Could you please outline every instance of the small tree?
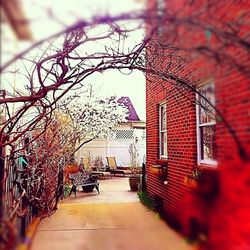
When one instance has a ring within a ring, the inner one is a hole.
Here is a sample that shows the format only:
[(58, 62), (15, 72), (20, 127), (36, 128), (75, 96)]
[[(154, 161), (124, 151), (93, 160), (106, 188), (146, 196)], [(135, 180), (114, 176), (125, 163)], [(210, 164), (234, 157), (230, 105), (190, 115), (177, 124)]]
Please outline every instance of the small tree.
[(92, 87), (90, 87), (85, 95), (77, 96), (71, 96), (61, 105), (60, 110), (61, 110), (70, 117), (72, 126), (72, 137), (75, 147), (75, 152), (79, 150), (83, 145), (97, 138), (102, 138), (107, 137), (113, 128), (118, 124), (126, 121), (126, 117), (128, 112), (127, 108), (121, 104), (117, 102), (117, 98), (114, 96), (103, 98), (97, 96), (96, 92), (92, 90)]
[(129, 164), (132, 170), (133, 174), (135, 174), (139, 173), (139, 163), (138, 159), (139, 155), (138, 148), (138, 139), (136, 136), (133, 141), (133, 142), (130, 143), (129, 148), (130, 160)]

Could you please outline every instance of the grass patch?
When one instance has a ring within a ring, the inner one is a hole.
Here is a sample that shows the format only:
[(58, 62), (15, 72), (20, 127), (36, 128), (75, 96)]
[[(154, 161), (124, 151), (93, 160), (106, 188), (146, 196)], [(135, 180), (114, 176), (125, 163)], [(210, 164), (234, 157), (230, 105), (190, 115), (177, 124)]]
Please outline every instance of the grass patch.
[(146, 191), (140, 191), (137, 193), (139, 200), (140, 198), (141, 203), (145, 205), (149, 210), (151, 210), (155, 211), (155, 203), (154, 199), (151, 198)]

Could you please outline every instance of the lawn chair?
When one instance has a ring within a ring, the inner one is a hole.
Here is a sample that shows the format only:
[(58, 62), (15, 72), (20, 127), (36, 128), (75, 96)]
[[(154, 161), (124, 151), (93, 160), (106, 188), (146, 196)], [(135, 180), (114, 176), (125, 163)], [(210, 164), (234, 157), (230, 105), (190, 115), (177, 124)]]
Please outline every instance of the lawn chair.
[(114, 176), (117, 174), (128, 175), (132, 174), (132, 171), (125, 167), (119, 166), (117, 166), (116, 162), (116, 158), (114, 157), (106, 157), (107, 159), (108, 166), (109, 168), (111, 173), (115, 175)]

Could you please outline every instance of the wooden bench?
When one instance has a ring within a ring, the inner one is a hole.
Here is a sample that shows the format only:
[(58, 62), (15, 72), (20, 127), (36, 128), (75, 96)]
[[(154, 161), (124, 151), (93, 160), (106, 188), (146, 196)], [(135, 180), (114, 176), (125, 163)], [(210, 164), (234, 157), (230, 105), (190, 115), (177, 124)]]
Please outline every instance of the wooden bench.
[(92, 192), (94, 188), (97, 190), (98, 194), (100, 194), (99, 189), (99, 182), (97, 181), (97, 177), (90, 174), (86, 172), (77, 172), (79, 173), (70, 174), (70, 179), (72, 182), (72, 187), (69, 196), (70, 196), (73, 191), (75, 195), (76, 198), (76, 194), (77, 188), (78, 186), (82, 186), (83, 191), (88, 192)]

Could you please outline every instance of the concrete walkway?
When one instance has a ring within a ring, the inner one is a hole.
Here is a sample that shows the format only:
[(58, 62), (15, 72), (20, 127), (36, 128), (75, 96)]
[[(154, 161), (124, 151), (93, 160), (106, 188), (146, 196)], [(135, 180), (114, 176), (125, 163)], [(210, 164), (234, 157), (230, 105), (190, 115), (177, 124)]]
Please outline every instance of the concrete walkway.
[(194, 248), (187, 244), (183, 238), (167, 226), (166, 223), (158, 218), (155, 213), (147, 210), (144, 206), (139, 203), (135, 193), (129, 191), (128, 181), (127, 178), (115, 178), (111, 180), (102, 180), (100, 185), (101, 195), (96, 195), (93, 193), (89, 194), (85, 194), (78, 192), (78, 196), (76, 199), (71, 197), (61, 203), (57, 212), (49, 218), (44, 219), (39, 226), (32, 245), (32, 250), (62, 250), (66, 249), (75, 250), (168, 250), (189, 250)]

